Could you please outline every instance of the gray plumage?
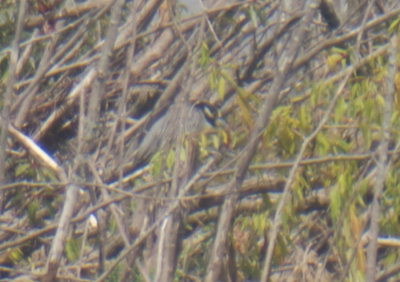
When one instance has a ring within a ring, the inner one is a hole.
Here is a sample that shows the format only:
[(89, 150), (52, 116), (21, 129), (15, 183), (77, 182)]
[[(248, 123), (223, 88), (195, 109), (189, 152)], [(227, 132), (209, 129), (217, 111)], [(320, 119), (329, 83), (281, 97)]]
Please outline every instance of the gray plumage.
[[(175, 145), (180, 123), (181, 121), (185, 135), (201, 131), (207, 123), (213, 123), (213, 117), (210, 117), (210, 113), (215, 115), (215, 110), (209, 105), (203, 102), (194, 104), (182, 103), (176, 103), (170, 106), (167, 112), (157, 120), (145, 135), (143, 139), (137, 148), (129, 148), (127, 156), (131, 159), (130, 162), (133, 162), (133, 167), (149, 161), (154, 154), (159, 151), (167, 151)], [(184, 119), (180, 121), (180, 117), (184, 117)], [(205, 109), (206, 107), (208, 111), (206, 113)], [(181, 111), (185, 111), (182, 114)]]

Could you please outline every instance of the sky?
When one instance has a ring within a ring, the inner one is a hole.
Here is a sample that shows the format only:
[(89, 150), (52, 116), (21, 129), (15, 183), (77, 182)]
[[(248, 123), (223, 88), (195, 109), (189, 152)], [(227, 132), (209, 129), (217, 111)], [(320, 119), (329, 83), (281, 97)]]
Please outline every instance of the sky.
[(185, 5), (188, 10), (188, 13), (191, 14), (196, 14), (201, 12), (201, 9), (199, 4), (199, 0), (181, 0), (178, 2), (180, 2)]

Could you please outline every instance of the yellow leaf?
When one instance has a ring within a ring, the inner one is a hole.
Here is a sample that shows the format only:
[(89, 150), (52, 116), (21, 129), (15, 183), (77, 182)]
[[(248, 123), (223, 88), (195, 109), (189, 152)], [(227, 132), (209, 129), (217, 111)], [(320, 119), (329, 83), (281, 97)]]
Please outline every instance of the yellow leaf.
[(335, 53), (330, 55), (329, 55), (326, 61), (327, 65), (329, 69), (330, 70), (334, 70), (336, 66), (338, 66), (343, 58), (342, 55)]
[(219, 77), (218, 86), (218, 93), (220, 97), (220, 98), (223, 102), (225, 95), (225, 80), (223, 76), (221, 76)]
[(169, 150), (166, 160), (166, 165), (168, 169), (172, 169), (173, 166), (175, 161), (175, 154), (174, 150)]
[(400, 103), (400, 73), (396, 73), (395, 78), (395, 85), (396, 93), (394, 99), (395, 99), (395, 103), (398, 104)]
[(237, 95), (237, 99), (239, 107), (240, 108), (242, 117), (246, 124), (251, 128), (253, 127), (253, 122), (251, 117), (250, 112), (246, 104), (243, 100), (240, 95)]

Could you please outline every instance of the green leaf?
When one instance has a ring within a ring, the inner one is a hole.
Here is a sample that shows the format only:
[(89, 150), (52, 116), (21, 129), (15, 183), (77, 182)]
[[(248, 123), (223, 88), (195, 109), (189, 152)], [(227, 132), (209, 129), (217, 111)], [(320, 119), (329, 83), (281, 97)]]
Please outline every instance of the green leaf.
[(217, 89), (217, 73), (215, 69), (213, 68), (211, 71), (209, 78), (210, 84), (210, 88), (213, 90)]
[(254, 228), (255, 228), (258, 235), (258, 236), (262, 236), (267, 228), (268, 217), (267, 215), (268, 213), (258, 213), (252, 215), (252, 219), (254, 224)]
[(39, 176), (41, 180), (42, 181), (46, 181), (50, 180), (51, 181), (56, 182), (58, 179), (54, 172), (51, 170), (45, 167), (44, 167), (39, 170)]
[(321, 132), (316, 136), (317, 145), (316, 147), (319, 155), (324, 155), (329, 151), (330, 147), (330, 145), (328, 140), (326, 136)]
[(314, 84), (313, 83), (310, 95), (310, 99), (311, 107), (313, 108), (315, 107), (317, 103), (318, 95), (317, 86)]
[(15, 248), (14, 247), (10, 253), (9, 252), (9, 257), (10, 259), (14, 264), (19, 262), (23, 259), (24, 255), (24, 254), (20, 248), (18, 247)]
[(242, 99), (241, 95), (237, 95), (237, 100), (240, 110), (240, 112), (245, 123), (251, 128), (253, 127), (253, 120), (252, 120), (250, 112), (246, 102)]
[(390, 34), (395, 33), (393, 32), (397, 29), (400, 22), (400, 17), (398, 17), (394, 20), (393, 20), (388, 29), (388, 30)]
[(300, 108), (299, 113), (299, 127), (301, 131), (305, 133), (309, 133), (312, 128), (311, 123), (312, 123), (310, 113), (310, 108), (305, 106), (306, 105), (302, 105)]
[(18, 164), (15, 171), (15, 176), (17, 177), (21, 175), (26, 173), (30, 167), (30, 164), (28, 163), (20, 163), (22, 164)]
[(255, 28), (256, 27), (257, 29), (258, 25), (257, 14), (255, 10), (255, 8), (252, 4), (249, 9), (249, 11), (250, 17)]
[(72, 238), (66, 241), (66, 243), (65, 250), (67, 259), (71, 262), (73, 262), (77, 260), (79, 258), (80, 248), (78, 241), (78, 240)]
[(283, 148), (291, 155), (294, 153), (295, 148), (295, 144), (294, 139), (295, 137), (293, 132), (291, 128), (290, 129), (290, 124), (287, 122), (282, 125), (284, 127), (280, 130), (279, 139), (279, 140)]
[(222, 101), (225, 99), (225, 80), (223, 76), (220, 76), (218, 82), (218, 92), (219, 96)]
[(213, 145), (213, 147), (218, 150), (220, 147), (220, 140), (217, 135), (213, 135), (211, 136), (212, 140), (211, 138)]
[[(172, 150), (169, 150), (166, 160), (166, 165), (169, 170), (171, 170), (173, 168), (175, 160), (175, 154), (174, 150), (170, 149)], [(181, 151), (182, 153), (182, 150)]]
[(336, 184), (331, 190), (329, 195), (330, 203), (330, 210), (332, 221), (335, 222), (338, 218), (340, 213), (341, 207), (341, 199), (339, 189), (339, 184)]
[(28, 217), (30, 221), (33, 225), (37, 223), (38, 220), (36, 216), (37, 212), (40, 208), (40, 202), (36, 199), (35, 199), (29, 203), (27, 211), (28, 213)]
[[(347, 153), (351, 149), (352, 145), (346, 142), (346, 141), (339, 137), (338, 137), (334, 139), (334, 149), (337, 150), (337, 148), (340, 152), (341, 153)], [(337, 153), (336, 150), (335, 153)]]
[(151, 167), (151, 174), (154, 176), (159, 176), (161, 172), (162, 162), (162, 156), (161, 152), (157, 152), (152, 158), (150, 162), (152, 164)]
[(364, 144), (364, 148), (368, 149), (369, 148), (370, 148), (372, 141), (372, 137), (371, 128), (366, 123), (362, 122), (361, 124), (360, 122), (360, 129), (362, 133)]
[(116, 220), (114, 218), (110, 218), (109, 224), (108, 225), (109, 231), (111, 234), (115, 234), (117, 232), (118, 228), (118, 226)]
[(210, 61), (210, 54), (208, 46), (206, 42), (203, 42), (201, 46), (200, 56), (199, 61), (199, 65), (202, 67), (208, 66)]
[(342, 55), (335, 53), (330, 55), (329, 55), (326, 60), (327, 65), (329, 69), (330, 70), (334, 70), (337, 65), (339, 65), (339, 62), (340, 64), (343, 58)]
[(199, 143), (200, 147), (202, 148), (206, 148), (208, 144), (207, 142), (207, 138), (206, 134), (200, 134)]
[(379, 106), (383, 107), (385, 102), (385, 101), (382, 95), (378, 94), (376, 97), (376, 101)]
[(347, 106), (345, 102), (343, 97), (339, 97), (337, 101), (335, 109), (334, 118), (335, 123), (337, 123), (343, 118), (344, 114), (346, 111)]

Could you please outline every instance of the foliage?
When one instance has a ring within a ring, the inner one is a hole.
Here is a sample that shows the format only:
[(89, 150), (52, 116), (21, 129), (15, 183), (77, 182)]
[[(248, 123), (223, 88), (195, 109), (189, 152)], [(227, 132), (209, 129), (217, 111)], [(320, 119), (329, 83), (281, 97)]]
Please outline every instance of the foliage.
[[(21, 1), (0, 1), (1, 132), (8, 119), (7, 137), (0, 144), (6, 151), (6, 158), (0, 160), (1, 202), (0, 278), (10, 280), (23, 273), (38, 279), (50, 273), (46, 267), (55, 244), (64, 250), (52, 279), (122, 280), (211, 281), (210, 269), (216, 268), (220, 275), (213, 280), (228, 281), (262, 280), (269, 244), (273, 242), (270, 279), (274, 281), (362, 281), (367, 279), (370, 213), (384, 140), (389, 141), (380, 210), (377, 268), (381, 271), (376, 278), (399, 279), (400, 274), (388, 270), (399, 263), (399, 195), (400, 75), (390, 78), (389, 68), (400, 63), (391, 61), (390, 50), (399, 30), (399, 4), (395, 1), (374, 1), (368, 14), (363, 5), (354, 11), (343, 11), (342, 25), (333, 30), (321, 8), (315, 10), (296, 6), (300, 1), (247, 1), (209, 7), (199, 15), (180, 1), (115, 1), (110, 5), (103, 1), (28, 1), (17, 51), (12, 49)], [(140, 160), (140, 146), (158, 120), (171, 113), (172, 105), (190, 105), (178, 109), (189, 117), (198, 102), (205, 102), (218, 109), (214, 127), (198, 127), (190, 120), (172, 120), (154, 136), (154, 150)], [(60, 227), (70, 188), (72, 183), (79, 187), (66, 230)], [(389, 132), (385, 132), (385, 116), (391, 88), (395, 90)], [(100, 116), (90, 121), (92, 98), (97, 94)], [(113, 23), (118, 29), (116, 40), (107, 41)], [(189, 124), (187, 132), (179, 132), (180, 122)], [(291, 62), (291, 47), (300, 42)], [(121, 9), (120, 19), (114, 23), (117, 7)], [(230, 206), (233, 217), (229, 220), (224, 218)], [(57, 233), (63, 233), (64, 239), (56, 243)], [(11, 65), (12, 55), (17, 55), (17, 64)], [(362, 24), (364, 14), (368, 15), (366, 25)], [(304, 26), (309, 12), (312, 19)]]

